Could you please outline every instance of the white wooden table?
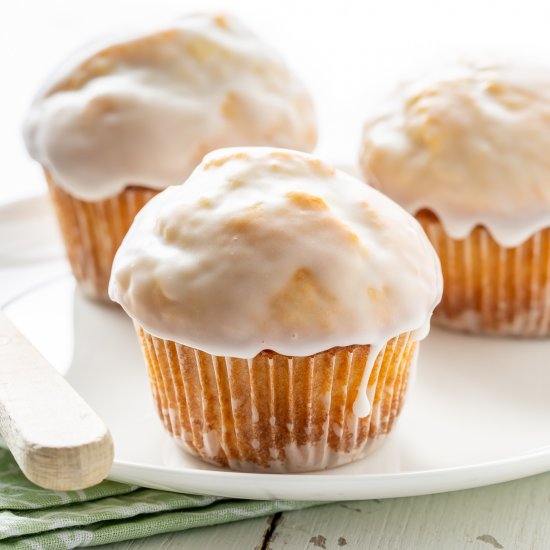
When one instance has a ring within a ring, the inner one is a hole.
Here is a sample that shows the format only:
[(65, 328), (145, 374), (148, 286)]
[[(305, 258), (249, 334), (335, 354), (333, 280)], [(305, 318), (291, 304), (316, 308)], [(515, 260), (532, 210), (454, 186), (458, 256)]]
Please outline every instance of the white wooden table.
[(524, 479), (483, 488), (427, 496), (382, 500), (340, 502), (301, 511), (280, 513), (273, 516), (218, 526), (191, 530), (183, 533), (164, 535), (101, 547), (116, 550), (190, 549), (219, 550), (339, 549), (422, 550), (497, 550), (545, 550), (550, 548), (550, 473)]

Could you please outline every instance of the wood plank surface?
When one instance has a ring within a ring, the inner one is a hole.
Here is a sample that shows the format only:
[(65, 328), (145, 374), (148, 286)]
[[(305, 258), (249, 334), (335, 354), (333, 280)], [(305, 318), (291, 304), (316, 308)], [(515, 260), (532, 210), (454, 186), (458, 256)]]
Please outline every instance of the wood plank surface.
[(364, 548), (386, 550), (394, 549), (449, 550), (461, 549), (484, 550), (504, 549), (511, 550), (550, 548), (550, 473), (526, 479), (478, 489), (411, 498), (348, 502), (284, 515), (270, 541), (271, 550), (289, 549), (344, 548)]
[(185, 532), (162, 535), (127, 542), (95, 547), (107, 550), (160, 550), (183, 549), (206, 550), (214, 549), (227, 550), (259, 549), (264, 535), (269, 528), (271, 517), (257, 518), (211, 527), (193, 529)]
[(330, 550), (366, 549), (389, 550), (545, 550), (550, 548), (550, 473), (494, 486), (451, 493), (397, 499), (343, 502), (296, 512), (286, 512), (280, 516), (271, 535), (266, 539), (266, 530), (272, 518), (263, 518), (124, 543), (108, 546), (113, 550), (191, 549), (210, 550)]

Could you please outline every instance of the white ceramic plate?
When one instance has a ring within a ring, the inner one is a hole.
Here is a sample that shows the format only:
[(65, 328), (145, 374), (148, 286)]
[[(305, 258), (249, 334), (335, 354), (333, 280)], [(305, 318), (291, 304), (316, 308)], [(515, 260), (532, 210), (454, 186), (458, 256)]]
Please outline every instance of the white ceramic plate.
[(294, 475), (238, 473), (215, 468), (183, 453), (164, 432), (151, 403), (145, 369), (130, 321), (120, 309), (88, 302), (76, 289), (63, 257), (51, 212), (42, 198), (5, 206), (0, 209), (0, 296), (7, 314), (101, 416), (111, 429), (117, 449), (111, 479), (162, 489), (220, 495), (229, 497), (333, 500), (378, 498), (415, 495), (475, 487), (539, 473), (550, 469), (550, 342), (479, 338), (435, 330), (422, 345), (415, 385), (396, 431), (379, 451), (358, 463), (323, 472)]

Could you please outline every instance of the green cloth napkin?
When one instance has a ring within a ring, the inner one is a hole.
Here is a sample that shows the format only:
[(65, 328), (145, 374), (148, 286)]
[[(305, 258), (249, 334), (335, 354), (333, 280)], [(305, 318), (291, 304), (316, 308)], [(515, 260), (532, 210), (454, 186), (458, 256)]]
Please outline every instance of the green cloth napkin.
[(321, 504), (320, 502), (239, 500), (216, 497), (174, 493), (147, 489), (106, 480), (95, 487), (79, 491), (55, 492), (39, 488), (25, 478), (8, 450), (0, 448), (0, 548), (44, 550), (63, 549), (104, 544), (145, 537), (157, 534), (179, 531), (268, 515), (281, 511), (296, 510)]

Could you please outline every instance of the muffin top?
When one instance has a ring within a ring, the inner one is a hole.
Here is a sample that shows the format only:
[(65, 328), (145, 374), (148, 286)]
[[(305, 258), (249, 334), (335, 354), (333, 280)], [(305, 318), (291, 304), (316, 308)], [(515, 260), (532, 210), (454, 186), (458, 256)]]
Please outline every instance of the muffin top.
[(137, 216), (115, 257), (110, 284), (110, 295), (136, 321), (154, 335), (217, 355), (250, 358), (267, 349), (286, 355), (305, 356), (339, 346), (366, 344), (382, 346), (391, 338), (408, 331), (415, 331), (418, 339), (426, 333), (433, 308), (440, 300), (442, 287), (439, 260), (417, 221), (391, 200), (364, 183), (307, 154), (277, 148), (252, 147), (223, 149), (209, 153), (183, 185), (170, 187), (151, 200)]
[(378, 114), (371, 117), (365, 126), (360, 161), (366, 178), (413, 214), (425, 207), (434, 212), (453, 238), (463, 238), (477, 225), (484, 225), (501, 244), (511, 246), (519, 244), (540, 229), (550, 226), (550, 69), (511, 63), (487, 65), (464, 64), (451, 67), (402, 86)]
[(229, 16), (193, 15), (179, 19), (166, 28), (143, 34), (108, 39), (89, 48), (68, 62), (53, 76), (33, 103), (26, 121), (24, 132), (29, 153), (50, 172), (57, 184), (76, 197), (86, 200), (98, 200), (117, 194), (130, 184), (160, 189), (184, 181), (206, 153), (217, 148), (236, 145), (270, 145), (310, 151), (316, 143), (316, 128), (312, 103), (302, 84), (277, 55), (238, 21)]

